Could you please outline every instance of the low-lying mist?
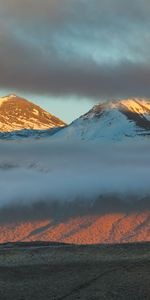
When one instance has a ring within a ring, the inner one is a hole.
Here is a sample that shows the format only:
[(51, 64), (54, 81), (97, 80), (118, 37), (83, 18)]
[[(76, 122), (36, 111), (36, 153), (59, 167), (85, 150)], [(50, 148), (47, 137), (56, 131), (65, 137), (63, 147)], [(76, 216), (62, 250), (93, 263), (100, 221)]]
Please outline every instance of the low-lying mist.
[(1, 222), (28, 219), (59, 218), (63, 219), (72, 216), (88, 214), (104, 214), (108, 212), (116, 212), (120, 211), (131, 212), (137, 210), (144, 210), (150, 208), (150, 142), (138, 144), (134, 142), (123, 144), (100, 144), (84, 142), (80, 143), (76, 142), (70, 143), (68, 142), (56, 141), (50, 138), (44, 140), (12, 142), (1, 142), (0, 147), (0, 218)]

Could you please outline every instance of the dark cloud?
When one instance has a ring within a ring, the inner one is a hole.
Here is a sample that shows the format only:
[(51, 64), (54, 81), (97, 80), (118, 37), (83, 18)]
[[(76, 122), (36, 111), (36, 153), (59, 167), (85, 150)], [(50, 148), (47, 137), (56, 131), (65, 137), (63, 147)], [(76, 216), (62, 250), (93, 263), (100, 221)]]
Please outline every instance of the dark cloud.
[(136, 96), (144, 96), (149, 97), (150, 93), (150, 56), (149, 52), (150, 42), (149, 34), (150, 30), (150, 22), (149, 18), (150, 8), (150, 4), (148, 0), (141, 1), (137, 0), (130, 1), (112, 0), (101, 1), (95, 0), (91, 1), (81, 0), (72, 1), (66, 0), (45, 0), (41, 1), (37, 0), (26, 0), (22, 1), (18, 0), (1, 0), (0, 6), (0, 88), (7, 89), (60, 96), (72, 95), (89, 97), (90, 98), (100, 98)]
[(127, 201), (127, 197), (124, 197), (125, 202), (121, 197), (116, 194), (109, 194), (91, 199), (86, 201), (81, 198), (78, 198), (73, 201), (63, 201), (58, 200), (48, 199), (44, 201), (35, 203), (31, 203), (30, 205), (19, 205), (19, 203), (13, 205), (13, 204), (0, 208), (0, 224), (6, 223), (17, 222), (31, 221), (42, 220), (53, 220), (54, 223), (66, 221), (70, 218), (95, 215), (102, 216), (106, 214), (113, 214), (120, 213), (127, 214), (140, 213), (146, 212), (150, 210), (150, 196), (144, 197), (139, 198), (134, 195), (130, 195), (130, 201)]

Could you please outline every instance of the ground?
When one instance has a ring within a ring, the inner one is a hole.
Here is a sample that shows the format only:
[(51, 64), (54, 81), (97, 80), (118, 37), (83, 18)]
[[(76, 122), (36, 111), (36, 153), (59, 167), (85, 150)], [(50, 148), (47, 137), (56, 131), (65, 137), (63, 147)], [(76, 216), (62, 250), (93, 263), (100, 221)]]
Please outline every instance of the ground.
[(23, 244), (9, 244), (0, 246), (0, 299), (3, 300), (48, 300), (46, 299), (55, 300), (103, 300), (116, 299), (121, 300), (132, 299), (139, 300), (150, 299), (150, 243), (146, 243), (119, 245), (107, 245), (79, 246), (44, 243), (27, 243)]

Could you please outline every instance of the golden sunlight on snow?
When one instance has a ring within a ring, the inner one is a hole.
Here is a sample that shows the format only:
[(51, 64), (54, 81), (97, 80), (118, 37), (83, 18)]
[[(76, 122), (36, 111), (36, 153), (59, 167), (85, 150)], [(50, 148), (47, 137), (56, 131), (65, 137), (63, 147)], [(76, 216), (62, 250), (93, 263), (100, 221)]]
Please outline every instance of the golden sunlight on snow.
[(142, 99), (134, 98), (135, 99), (131, 99), (121, 100), (120, 103), (121, 104), (128, 110), (136, 113), (143, 114), (150, 113), (150, 102), (146, 101), (146, 99)]

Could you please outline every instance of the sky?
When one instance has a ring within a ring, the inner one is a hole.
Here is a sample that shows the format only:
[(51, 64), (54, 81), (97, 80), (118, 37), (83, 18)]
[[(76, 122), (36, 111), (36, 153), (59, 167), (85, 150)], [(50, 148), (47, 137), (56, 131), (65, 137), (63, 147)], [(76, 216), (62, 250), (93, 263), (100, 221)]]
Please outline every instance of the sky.
[(10, 93), (14, 93), (32, 100), (44, 108), (55, 114), (67, 122), (69, 122), (87, 111), (96, 103), (116, 98), (139, 97), (150, 97), (150, 0), (100, 0), (22, 0), (0, 0), (0, 95), (5, 95)]

